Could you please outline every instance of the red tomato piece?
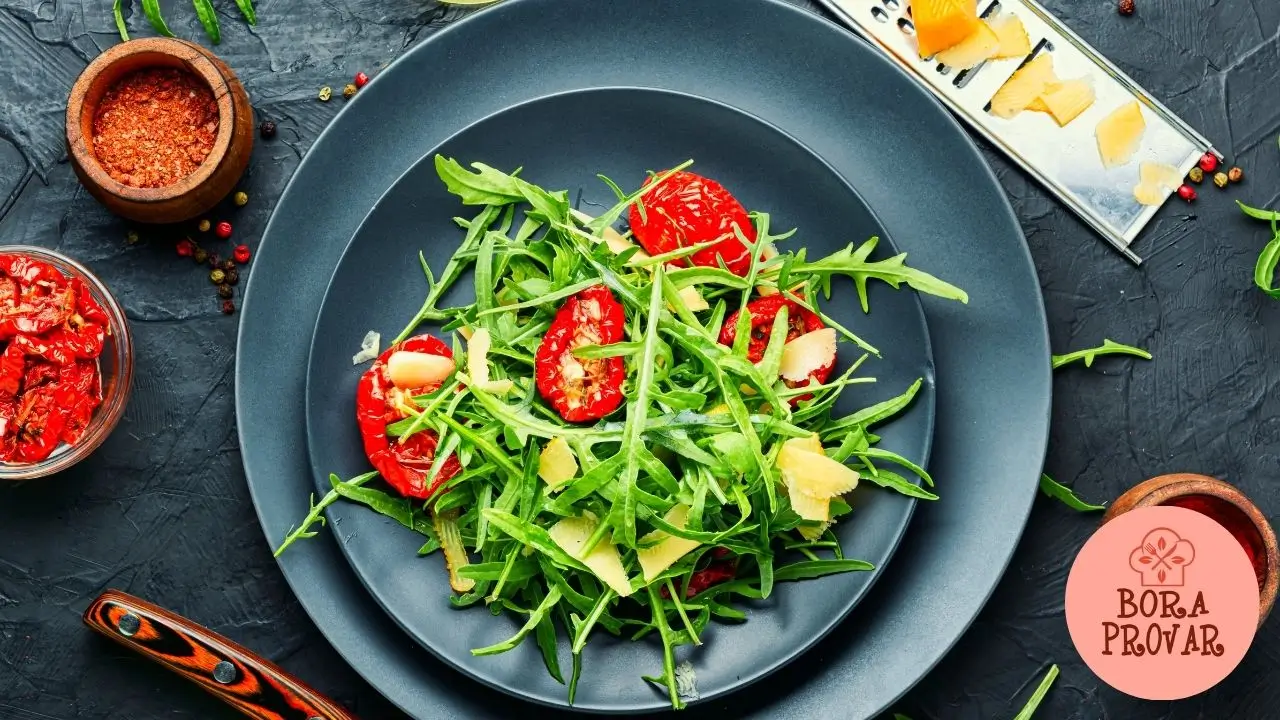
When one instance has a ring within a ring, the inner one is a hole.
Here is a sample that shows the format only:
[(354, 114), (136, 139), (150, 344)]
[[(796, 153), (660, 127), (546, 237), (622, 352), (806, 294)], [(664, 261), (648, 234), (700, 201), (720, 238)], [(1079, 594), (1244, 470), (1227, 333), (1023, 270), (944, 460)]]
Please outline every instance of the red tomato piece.
[(76, 312), (89, 322), (104, 327), (109, 327), (110, 323), (106, 311), (94, 298), (87, 284), (80, 279), (73, 277), (70, 281), (76, 297), (75, 304)]
[[(685, 597), (690, 598), (716, 584), (733, 579), (736, 575), (737, 562), (736, 558), (725, 559), (729, 552), (723, 548), (716, 548), (712, 554), (714, 560), (703, 569), (695, 571), (690, 577)], [(660, 589), (661, 597), (668, 598), (669, 594), (665, 586)], [(680, 583), (676, 583), (677, 588)]]
[(101, 385), (97, 362), (82, 360), (58, 368), (58, 381), (71, 397), (76, 399), (68, 409), (61, 440), (69, 444), (74, 444), (82, 438), (92, 418), (94, 412), (101, 402), (102, 396)]
[(21, 348), (11, 343), (0, 356), (0, 400), (13, 400), (22, 389), (25, 363), (25, 355)]
[(623, 308), (606, 286), (598, 285), (586, 289), (569, 298), (558, 311), (535, 356), (535, 380), (540, 393), (567, 422), (586, 422), (604, 417), (618, 408), (623, 400), (622, 386), (625, 378), (625, 363), (623, 358), (585, 359), (575, 357), (571, 351), (587, 345), (607, 345), (621, 341), (625, 334), (625, 314)]
[(58, 446), (74, 397), (55, 383), (42, 386), (22, 395), (20, 401), (15, 422), (17, 426), (17, 442), (13, 459), (29, 463), (39, 462), (48, 458)]
[(19, 255), (0, 255), (0, 274), (15, 279), (23, 286), (30, 286), (42, 282), (55, 288), (64, 286), (67, 282), (67, 278), (50, 264), (33, 258)]
[[(751, 336), (748, 342), (748, 360), (756, 364), (762, 360), (770, 339), (774, 320), (782, 307), (788, 307), (788, 330), (786, 343), (804, 334), (822, 329), (825, 325), (819, 316), (801, 305), (779, 294), (756, 299), (748, 303), (747, 309), (751, 317)], [(719, 338), (721, 344), (732, 346), (737, 336), (737, 324), (741, 313), (741, 309), (729, 315), (723, 324)], [(835, 365), (834, 360), (812, 372), (807, 380), (801, 383), (785, 381), (790, 388), (807, 385), (815, 379), (818, 384), (825, 383), (833, 371)], [(807, 395), (791, 399), (794, 404), (813, 396)]]
[[(692, 245), (719, 240), (716, 244), (695, 253), (687, 259), (694, 265), (716, 267), (720, 258), (730, 272), (743, 277), (748, 273), (750, 265), (750, 250), (734, 233), (734, 225), (751, 244), (756, 241), (756, 230), (742, 204), (717, 182), (690, 172), (682, 171), (674, 174), (657, 187), (644, 193), (638, 203), (631, 206), (629, 213), (629, 224), (635, 238), (648, 253), (655, 255), (669, 252)], [(645, 185), (653, 183), (653, 177)]]
[(38, 358), (27, 358), (26, 367), (22, 382), (23, 391), (27, 392), (34, 388), (59, 380), (60, 374), (58, 365)]
[(390, 381), (386, 363), (394, 352), (401, 350), (453, 357), (450, 348), (434, 336), (426, 334), (408, 339), (385, 350), (362, 376), (357, 387), (356, 404), (357, 420), (366, 454), (371, 464), (394, 489), (405, 497), (427, 499), (441, 486), (461, 471), (461, 466), (455, 454), (446, 459), (434, 481), (428, 486), (425, 480), (434, 461), (438, 438), (434, 431), (424, 430), (417, 433), (403, 443), (387, 438), (386, 426), (407, 416), (399, 407), (398, 398), (432, 392), (438, 385), (399, 392)]
[(75, 293), (71, 287), (51, 287), (47, 284), (38, 284), (21, 288), (21, 299), (15, 307), (5, 308), (0, 317), (0, 340), (20, 334), (40, 335), (66, 322), (75, 310)]

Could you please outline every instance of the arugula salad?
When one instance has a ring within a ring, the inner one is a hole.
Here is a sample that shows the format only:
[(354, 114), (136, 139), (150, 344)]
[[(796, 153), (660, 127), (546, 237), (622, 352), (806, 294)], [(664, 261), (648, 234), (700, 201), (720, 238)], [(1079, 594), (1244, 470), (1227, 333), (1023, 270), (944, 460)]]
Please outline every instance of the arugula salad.
[[(847, 386), (875, 381), (858, 373), (878, 349), (824, 312), (835, 276), (852, 278), (864, 313), (868, 310), (867, 283), (876, 280), (967, 303), (964, 291), (905, 263), (905, 254), (872, 261), (877, 237), (817, 259), (787, 245), (795, 232), (774, 233), (768, 213), (748, 213), (723, 185), (680, 166), (651, 176), (629, 194), (603, 175), (618, 201), (596, 218), (572, 207), (566, 190), (549, 191), (512, 172), (435, 156), (435, 168), (448, 190), (479, 212), (456, 221), (463, 239), (444, 267), (434, 269), (418, 254), (428, 290), (421, 308), (384, 351), (373, 332), (356, 363), (372, 361), (357, 385), (356, 420), (373, 471), (351, 479), (330, 476), (332, 489), (287, 536), (275, 554), (317, 533), (327, 507), (340, 499), (363, 504), (424, 535), (419, 555), (443, 554), (456, 609), (480, 605), (524, 619), (517, 634), (474, 655), (502, 654), (533, 638), (551, 675), (566, 686), (572, 704), (582, 668), (581, 651), (593, 633), (661, 640), (663, 664), (645, 679), (667, 694), (674, 709), (682, 707), (673, 650), (697, 643), (709, 622), (745, 622), (736, 600), (768, 598), (775, 584), (874, 568), (868, 562), (845, 557), (831, 525), (851, 510), (843, 497), (863, 481), (925, 501), (938, 497), (908, 477), (934, 483), (916, 462), (879, 447), (872, 427), (906, 409), (922, 385), (920, 380), (857, 412), (838, 416), (834, 405)], [(475, 302), (443, 307), (443, 296), (469, 272), (473, 275)], [(572, 662), (567, 682), (556, 649), (558, 636), (568, 637)]]

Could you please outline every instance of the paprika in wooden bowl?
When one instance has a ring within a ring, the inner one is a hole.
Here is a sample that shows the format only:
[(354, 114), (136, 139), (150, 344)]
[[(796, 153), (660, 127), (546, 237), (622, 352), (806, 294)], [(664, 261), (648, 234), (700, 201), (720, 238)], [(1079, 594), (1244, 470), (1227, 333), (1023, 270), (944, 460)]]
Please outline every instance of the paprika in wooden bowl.
[(210, 209), (231, 192), (249, 163), (254, 134), (252, 109), (242, 84), (226, 64), (200, 45), (172, 38), (148, 38), (124, 42), (100, 54), (82, 73), (71, 90), (67, 106), (66, 133), (72, 166), (86, 189), (113, 213), (143, 223), (171, 223), (190, 219)]
[(1154, 477), (1135, 486), (1120, 496), (1104, 514), (1104, 523), (1134, 508), (1159, 505), (1184, 507), (1208, 516), (1228, 530), (1241, 545), (1254, 568), (1260, 590), (1259, 625), (1265, 620), (1274, 605), (1280, 583), (1280, 554), (1275, 533), (1265, 516), (1239, 489), (1219, 479), (1199, 474), (1178, 473)]
[(118, 425), (130, 394), (134, 363), (130, 330), (123, 309), (105, 286), (87, 267), (64, 255), (44, 248), (0, 245), (0, 480), (26, 480), (46, 476), (69, 468), (91, 454)]

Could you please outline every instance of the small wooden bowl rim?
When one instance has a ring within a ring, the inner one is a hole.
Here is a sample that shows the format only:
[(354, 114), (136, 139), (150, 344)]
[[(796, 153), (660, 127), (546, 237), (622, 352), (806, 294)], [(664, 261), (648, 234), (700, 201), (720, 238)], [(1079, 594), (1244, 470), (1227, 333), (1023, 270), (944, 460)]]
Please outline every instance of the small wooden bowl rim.
[[(224, 159), (230, 147), (233, 133), (233, 98), (226, 79), (198, 44), (174, 38), (145, 38), (125, 42), (108, 49), (92, 61), (78, 78), (69, 95), (66, 117), (66, 133), (70, 151), (85, 174), (106, 193), (137, 203), (159, 203), (183, 196), (209, 179)], [(171, 185), (158, 188), (138, 188), (121, 183), (109, 175), (99, 162), (82, 130), (82, 121), (87, 93), (99, 76), (124, 59), (143, 54), (150, 55), (161, 54), (177, 60), (210, 88), (217, 103), (219, 115), (218, 132), (210, 153), (195, 171)]]
[(1162, 505), (1176, 498), (1194, 495), (1208, 495), (1229, 503), (1242, 511), (1250, 518), (1262, 539), (1266, 558), (1266, 578), (1260, 590), (1259, 626), (1265, 620), (1274, 605), (1280, 585), (1280, 550), (1274, 530), (1265, 516), (1241, 491), (1231, 484), (1210, 476), (1190, 473), (1176, 473), (1154, 477), (1135, 486), (1123, 494), (1113, 503), (1104, 516), (1104, 523), (1134, 508)]

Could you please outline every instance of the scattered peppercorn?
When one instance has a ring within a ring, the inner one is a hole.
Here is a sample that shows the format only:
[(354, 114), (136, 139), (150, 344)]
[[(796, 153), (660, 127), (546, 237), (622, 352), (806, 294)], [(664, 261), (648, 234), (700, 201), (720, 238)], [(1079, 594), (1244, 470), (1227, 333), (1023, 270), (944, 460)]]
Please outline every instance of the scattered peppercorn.
[(198, 264), (203, 264), (207, 262), (208, 258), (208, 252), (201, 248), (197, 248), (194, 253), (194, 261)]
[(236, 265), (234, 261), (230, 259), (228, 259), (221, 262), (218, 267), (225, 272), (229, 272), (236, 269)]
[(208, 232), (211, 228), (211, 223), (207, 218), (199, 220), (197, 227), (200, 232)]
[(239, 277), (238, 270), (234, 269), (226, 271), (226, 283), (233, 286), (238, 284)]
[(1128, 16), (1133, 14), (1135, 10), (1135, 5), (1134, 0), (1120, 0), (1118, 6), (1118, 11), (1121, 15)]
[(227, 299), (232, 298), (234, 292), (232, 286), (225, 283), (218, 286), (218, 294), (220, 298)]
[(1214, 172), (1218, 166), (1218, 159), (1212, 152), (1206, 152), (1201, 158), (1198, 163), (1199, 166), (1204, 172), (1209, 173)]
[(349, 100), (355, 96), (358, 91), (357, 85), (351, 84), (346, 84), (343, 89), (343, 98)]
[(1216, 186), (1220, 188), (1224, 188), (1228, 185), (1229, 179), (1226, 173), (1218, 172), (1213, 177), (1213, 181)]
[(211, 268), (215, 268), (219, 267), (222, 261), (220, 257), (216, 253), (212, 253), (208, 255), (208, 264)]
[(331, 99), (332, 95), (332, 90), (329, 86), (325, 86), (320, 89), (318, 96), (319, 100), (323, 102), (327, 102)]
[(128, 245), (134, 245), (140, 242), (140, 238), (139, 234), (135, 231), (130, 230), (126, 233), (125, 240)]
[(228, 221), (223, 221), (218, 223), (215, 229), (215, 233), (219, 238), (226, 239), (230, 238), (233, 230), (231, 225)]
[(1197, 193), (1191, 186), (1184, 184), (1178, 188), (1177, 192), (1180, 198), (1189, 203), (1193, 201), (1197, 198)]
[(369, 76), (365, 72), (361, 71), (354, 76), (354, 83), (358, 88), (362, 88), (369, 82)]
[(235, 306), (233, 300), (227, 299), (222, 301), (221, 308), (223, 313), (229, 315), (235, 313)]
[(246, 192), (241, 191), (234, 193), (233, 200), (234, 204), (238, 207), (242, 207), (248, 204), (249, 198)]
[(195, 250), (195, 244), (189, 238), (185, 238), (178, 241), (176, 245), (176, 251), (179, 256), (184, 257), (191, 257)]
[(216, 285), (222, 285), (226, 280), (226, 272), (219, 268), (216, 268), (210, 272), (209, 278), (212, 283)]
[(241, 244), (236, 247), (233, 252), (233, 257), (236, 263), (243, 264), (248, 263), (251, 257), (251, 252), (247, 245)]
[(277, 130), (276, 124), (270, 120), (266, 120), (261, 124), (259, 129), (260, 137), (265, 140), (269, 140), (275, 137)]
[(1197, 166), (1192, 168), (1188, 173), (1188, 178), (1195, 183), (1200, 183), (1204, 177), (1204, 171)]
[(1243, 170), (1239, 166), (1233, 167), (1228, 171), (1228, 178), (1230, 182), (1235, 183), (1241, 182), (1244, 178)]

